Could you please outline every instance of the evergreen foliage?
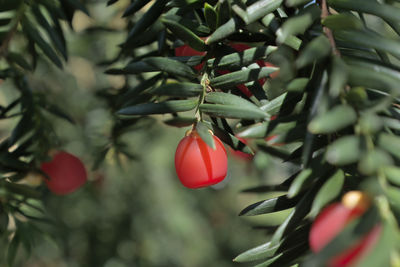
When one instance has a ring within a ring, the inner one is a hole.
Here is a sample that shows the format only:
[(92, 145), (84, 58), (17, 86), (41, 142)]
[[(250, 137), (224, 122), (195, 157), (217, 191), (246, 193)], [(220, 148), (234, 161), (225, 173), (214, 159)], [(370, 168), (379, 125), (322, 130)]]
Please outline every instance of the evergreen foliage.
[[(110, 109), (115, 115), (110, 142), (98, 154), (94, 168), (100, 165), (111, 148), (133, 158), (119, 138), (133, 127), (155, 114), (162, 114), (166, 125), (181, 127), (200, 122), (201, 127), (207, 127), (227, 145), (245, 153), (256, 153), (261, 150), (296, 166), (297, 171), (280, 185), (263, 185), (246, 190), (259, 193), (278, 192), (283, 195), (249, 205), (242, 210), (240, 216), (254, 216), (293, 208), (289, 215), (265, 243), (240, 254), (233, 261), (252, 262), (256, 267), (277, 266), (323, 266), (332, 256), (350, 246), (349, 240), (355, 240), (378, 222), (384, 226), (376, 247), (358, 265), (365, 267), (400, 265), (399, 247), (400, 194), (400, 2), (396, 0), (322, 0), (317, 2), (304, 0), (226, 0), (205, 2), (196, 0), (133, 0), (123, 15), (127, 21), (126, 39), (115, 59), (102, 59), (108, 75), (124, 75), (126, 84), (121, 88), (108, 88), (98, 91), (98, 96), (106, 99)], [(74, 12), (78, 10), (88, 13), (83, 0), (1, 0), (0, 5), (0, 80), (12, 80), (21, 97), (0, 108), (0, 119), (19, 118), (10, 136), (0, 143), (0, 232), (8, 245), (8, 260), (11, 265), (20, 241), (28, 249), (32, 243), (25, 231), (30, 220), (42, 220), (40, 216), (25, 214), (22, 207), (29, 204), (28, 199), (42, 199), (43, 190), (16, 183), (30, 172), (40, 173), (39, 164), (47, 158), (47, 152), (58, 144), (48, 112), (73, 123), (69, 115), (31, 87), (29, 76), (34, 75), (38, 60), (48, 60), (61, 69), (68, 58), (65, 22), (71, 25)], [(315, 255), (310, 252), (307, 239), (311, 223), (321, 209), (352, 189), (368, 192), (374, 201), (369, 211), (346, 229), (346, 238), (337, 237), (328, 248)], [(176, 55), (176, 49), (185, 45), (196, 50), (198, 55)], [(16, 218), (16, 228), (11, 234), (7, 228), (9, 216)], [(264, 139), (275, 133), (281, 146), (273, 145)], [(238, 137), (256, 140), (254, 148), (247, 146)], [(212, 147), (212, 140), (205, 130), (201, 138)], [(234, 44), (247, 44), (249, 48), (242, 51), (234, 48)], [(109, 0), (108, 5), (114, 5), (119, 0)]]

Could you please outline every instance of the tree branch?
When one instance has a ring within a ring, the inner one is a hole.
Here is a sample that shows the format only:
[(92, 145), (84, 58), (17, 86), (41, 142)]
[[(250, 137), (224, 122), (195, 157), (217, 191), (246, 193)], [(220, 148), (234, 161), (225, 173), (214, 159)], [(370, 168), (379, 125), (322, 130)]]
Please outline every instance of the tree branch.
[[(334, 55), (340, 56), (341, 55), (339, 50), (337, 48), (336, 43), (334, 39), (332, 31), (328, 28), (324, 26), (323, 29), (323, 30), (329, 41), (332, 47), (332, 51)], [(330, 14), (328, 8), (328, 6), (326, 0), (321, 0), (320, 3), (322, 13), (321, 14), (321, 19), (323, 19), (329, 16)]]

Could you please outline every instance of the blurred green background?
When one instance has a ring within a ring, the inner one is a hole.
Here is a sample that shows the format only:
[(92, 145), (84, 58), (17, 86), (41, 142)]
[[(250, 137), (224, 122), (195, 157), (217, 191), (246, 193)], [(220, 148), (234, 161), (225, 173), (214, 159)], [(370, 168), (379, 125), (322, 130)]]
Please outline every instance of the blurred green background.
[[(267, 241), (267, 232), (263, 227), (279, 224), (288, 212), (246, 218), (237, 216), (244, 207), (270, 196), (240, 193), (242, 189), (262, 184), (276, 183), (287, 177), (287, 166), (263, 153), (259, 152), (251, 163), (230, 156), (228, 176), (224, 182), (211, 188), (193, 190), (183, 187), (176, 176), (174, 168), (174, 155), (177, 144), (187, 129), (168, 127), (163, 124), (164, 116), (155, 116), (153, 120), (145, 121), (122, 137), (136, 159), (132, 161), (111, 151), (107, 155), (106, 160), (100, 168), (89, 173), (89, 182), (85, 187), (70, 195), (61, 197), (47, 194), (44, 200), (45, 217), (53, 223), (31, 222), (38, 230), (29, 233), (36, 242), (29, 255), (22, 247), (18, 250), (16, 266), (33, 267), (55, 266), (59, 267), (92, 266), (116, 267), (135, 266), (192, 266), (234, 266), (232, 259), (241, 252)], [(40, 60), (38, 70), (29, 78), (35, 92), (40, 92), (69, 113), (77, 124), (73, 125), (61, 119), (49, 116), (61, 141), (61, 148), (78, 156), (85, 162), (88, 170), (92, 167), (99, 149), (107, 143), (112, 122), (112, 115), (104, 100), (96, 96), (97, 90), (110, 87), (119, 89), (124, 83), (123, 77), (103, 75), (105, 69), (96, 65), (99, 61), (113, 58), (118, 51), (117, 45), (124, 40), (124, 22), (121, 18), (122, 11), (129, 1), (119, 1), (117, 5), (106, 7), (102, 0), (89, 5), (90, 17), (78, 12), (74, 18), (73, 25), (76, 32), (69, 31), (67, 36), (70, 58), (62, 72), (46, 62)], [(2, 84), (0, 102), (8, 102), (17, 96), (9, 81)], [(16, 121), (1, 122), (1, 133), (5, 137)], [(129, 78), (129, 84), (135, 86), (135, 78)]]

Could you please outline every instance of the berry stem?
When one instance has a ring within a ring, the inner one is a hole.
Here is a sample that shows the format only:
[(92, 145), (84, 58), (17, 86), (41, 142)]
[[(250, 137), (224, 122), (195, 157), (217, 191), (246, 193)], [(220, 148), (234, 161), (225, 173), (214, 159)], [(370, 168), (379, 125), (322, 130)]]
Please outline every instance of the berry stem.
[(200, 95), (200, 99), (199, 100), (198, 105), (196, 108), (196, 116), (198, 120), (199, 121), (203, 121), (203, 118), (202, 113), (199, 108), (200, 105), (204, 103), (205, 98), (207, 91), (208, 86), (209, 88), (209, 81), (208, 74), (206, 73), (204, 73), (201, 80), (201, 84), (203, 89)]

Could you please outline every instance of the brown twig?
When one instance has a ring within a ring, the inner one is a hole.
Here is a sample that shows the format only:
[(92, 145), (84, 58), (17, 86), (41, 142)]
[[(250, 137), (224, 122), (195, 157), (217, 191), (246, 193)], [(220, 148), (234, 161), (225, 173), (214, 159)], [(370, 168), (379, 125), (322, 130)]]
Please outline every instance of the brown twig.
[[(329, 41), (332, 47), (332, 51), (334, 55), (340, 56), (340, 52), (337, 48), (336, 43), (334, 39), (332, 31), (328, 28), (324, 26), (323, 29), (323, 30)], [(321, 2), (320, 0), (321, 10), (321, 19), (324, 19), (330, 15), (328, 8), (328, 6), (326, 0), (322, 0)]]

